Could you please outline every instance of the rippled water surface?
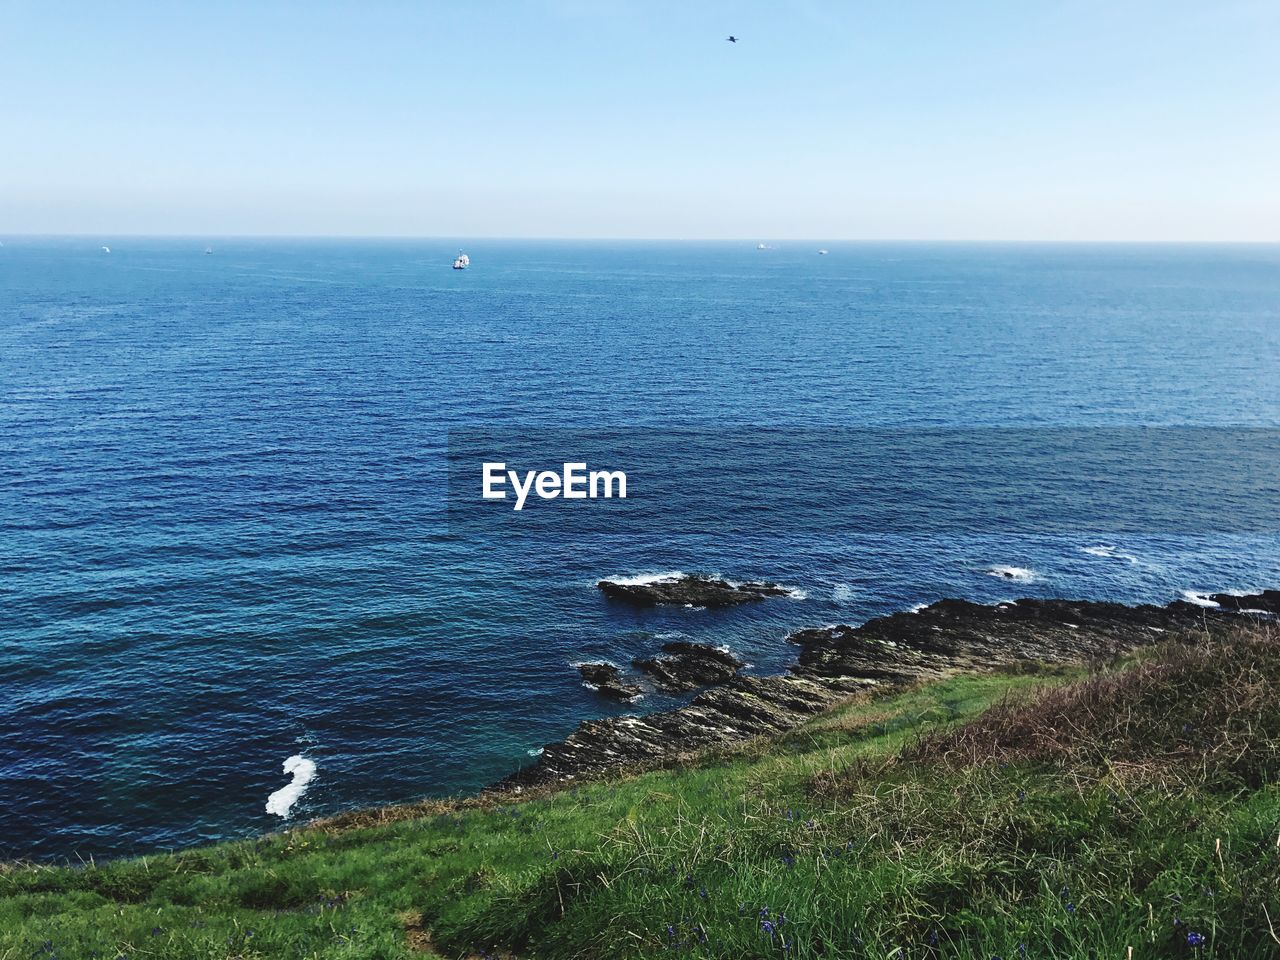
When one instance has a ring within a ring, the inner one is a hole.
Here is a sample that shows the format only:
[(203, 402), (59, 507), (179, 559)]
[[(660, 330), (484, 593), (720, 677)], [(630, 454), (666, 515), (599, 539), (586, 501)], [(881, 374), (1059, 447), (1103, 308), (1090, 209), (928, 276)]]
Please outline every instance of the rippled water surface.
[[(798, 625), (855, 620), (950, 595), (983, 600), (1056, 595), (1166, 602), (1190, 591), (1280, 586), (1280, 538), (1270, 532), (1137, 532), (1105, 539), (1073, 533), (1073, 516), (1039, 538), (985, 528), (951, 534), (861, 529), (738, 525), (730, 537), (687, 528), (677, 501), (661, 531), (642, 536), (462, 534), (446, 529), (444, 448), (449, 430), (668, 427), (752, 431), (870, 427), (1280, 425), (1280, 247), (839, 245), (789, 244), (759, 252), (749, 244), (468, 243), (472, 269), (450, 270), (457, 242), (219, 241), (209, 256), (201, 239), (9, 239), (0, 251), (0, 855), (47, 857), (118, 854), (250, 834), (280, 826), (266, 799), (294, 783), (294, 818), (475, 788), (512, 770), (585, 717), (617, 712), (581, 686), (571, 662), (602, 657), (621, 663), (676, 636), (729, 644), (761, 670), (780, 669), (790, 655), (781, 638)], [(779, 579), (804, 596), (733, 611), (632, 611), (608, 606), (592, 586), (597, 578), (677, 569)]]

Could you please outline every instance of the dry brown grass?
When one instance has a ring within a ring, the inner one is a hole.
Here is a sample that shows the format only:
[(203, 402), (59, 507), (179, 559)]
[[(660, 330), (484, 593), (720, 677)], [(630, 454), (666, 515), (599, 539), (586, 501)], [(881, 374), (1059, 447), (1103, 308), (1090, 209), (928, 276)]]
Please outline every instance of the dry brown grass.
[(1003, 702), (962, 727), (923, 736), (901, 752), (901, 760), (944, 762), (952, 766), (1027, 761), (1064, 769), (1105, 772), (1121, 778), (1173, 784), (1192, 781), (1228, 786), (1255, 787), (1274, 779), (1280, 770), (1280, 633), (1273, 624), (1244, 621), (1225, 632), (1181, 637), (1164, 643), (1138, 664), (1048, 690), (1029, 702)]

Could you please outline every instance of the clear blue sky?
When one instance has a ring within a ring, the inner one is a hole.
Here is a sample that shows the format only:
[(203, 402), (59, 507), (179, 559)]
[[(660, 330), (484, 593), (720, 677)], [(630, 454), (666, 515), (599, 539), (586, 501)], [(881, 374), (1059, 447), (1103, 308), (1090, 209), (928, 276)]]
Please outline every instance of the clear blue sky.
[(0, 0), (0, 233), (340, 234), (467, 236), (1053, 239), (1280, 239), (1280, 0), (763, 0), (756, 2), (633, 0), (194, 2)]

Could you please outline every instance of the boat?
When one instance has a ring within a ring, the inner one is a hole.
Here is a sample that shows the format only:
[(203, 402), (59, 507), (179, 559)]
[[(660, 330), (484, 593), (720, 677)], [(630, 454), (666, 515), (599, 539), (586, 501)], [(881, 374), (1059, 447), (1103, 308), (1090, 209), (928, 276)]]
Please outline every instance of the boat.
[(458, 270), (466, 269), (470, 264), (470, 259), (468, 255), (464, 253), (460, 253), (453, 263), (453, 269)]
[(110, 254), (111, 250), (109, 246), (101, 245), (101, 251), (105, 254)]
[(829, 251), (826, 249), (821, 249), (818, 251), (818, 255), (828, 255)]
[(205, 256), (206, 255), (210, 255), (214, 252), (212, 247), (206, 247), (204, 251)]
[(770, 248), (764, 243), (759, 243), (756, 248), (758, 250), (766, 250)]

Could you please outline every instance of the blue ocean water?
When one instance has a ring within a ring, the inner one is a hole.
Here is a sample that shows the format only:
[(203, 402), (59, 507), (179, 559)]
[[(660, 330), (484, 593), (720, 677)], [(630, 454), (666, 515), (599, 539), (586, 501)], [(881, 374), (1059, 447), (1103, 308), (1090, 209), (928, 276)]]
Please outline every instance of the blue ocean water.
[[(1280, 586), (1280, 537), (1273, 531), (1136, 531), (1100, 539), (1080, 517), (1065, 516), (1043, 537), (986, 528), (932, 532), (740, 524), (730, 536), (690, 526), (676, 500), (660, 529), (634, 535), (463, 533), (448, 526), (446, 450), (450, 433), (485, 428), (531, 434), (565, 428), (810, 432), (854, 428), (1280, 425), (1280, 246), (823, 244), (779, 244), (468, 242), (471, 270), (450, 270), (458, 241), (214, 241), (170, 239), (6, 238), (0, 260), (0, 856), (50, 858), (115, 855), (253, 834), (283, 825), (263, 805), (288, 779), (281, 762), (300, 753), (317, 765), (293, 818), (474, 789), (511, 771), (584, 718), (620, 712), (582, 687), (571, 663), (603, 657), (621, 663), (676, 636), (731, 645), (763, 672), (787, 663), (786, 633), (801, 625), (854, 621), (951, 595), (989, 602), (1023, 594), (1166, 602), (1186, 592)], [(779, 579), (798, 596), (728, 612), (618, 609), (599, 597), (595, 580), (676, 570)]]

